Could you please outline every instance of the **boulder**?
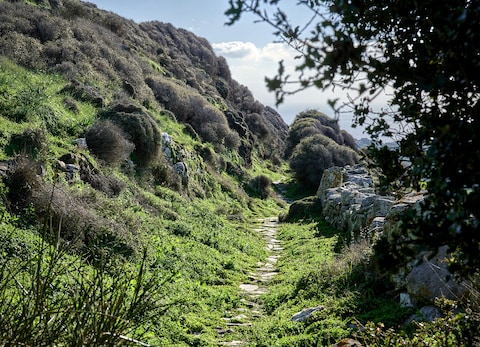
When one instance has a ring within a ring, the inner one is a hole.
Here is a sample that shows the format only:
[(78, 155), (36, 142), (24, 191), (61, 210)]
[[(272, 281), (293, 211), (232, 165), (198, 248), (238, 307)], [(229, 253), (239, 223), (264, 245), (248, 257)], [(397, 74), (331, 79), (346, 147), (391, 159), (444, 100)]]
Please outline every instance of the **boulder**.
[(465, 282), (458, 283), (447, 268), (447, 246), (442, 246), (436, 254), (432, 256), (432, 252), (423, 252), (420, 256), (420, 261), (418, 265), (414, 266), (410, 273), (406, 276), (406, 286), (408, 293), (414, 301), (419, 302), (433, 303), (436, 298), (444, 297), (451, 300), (460, 300), (467, 292), (467, 286)]
[(317, 191), (317, 196), (321, 199), (323, 199), (328, 189), (333, 188), (339, 187), (343, 182), (343, 171), (341, 167), (333, 167), (326, 169), (323, 173), (321, 181), (319, 187)]

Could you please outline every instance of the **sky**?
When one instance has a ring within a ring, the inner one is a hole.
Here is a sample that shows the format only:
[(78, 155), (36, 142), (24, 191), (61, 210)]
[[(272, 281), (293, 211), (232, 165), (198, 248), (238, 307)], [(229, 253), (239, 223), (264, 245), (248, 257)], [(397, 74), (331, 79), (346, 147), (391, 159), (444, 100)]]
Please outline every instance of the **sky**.
[[(227, 0), (89, 0), (87, 1), (96, 4), (98, 8), (113, 12), (138, 23), (153, 20), (170, 23), (178, 28), (184, 28), (209, 41), (218, 56), (223, 56), (227, 61), (234, 79), (249, 88), (255, 98), (265, 105), (275, 108), (287, 124), (291, 124), (297, 114), (308, 109), (317, 109), (333, 118), (333, 111), (328, 104), (328, 99), (340, 97), (340, 101), (348, 96), (344, 91), (326, 92), (315, 89), (311, 89), (292, 96), (287, 96), (283, 104), (276, 108), (274, 94), (268, 91), (265, 85), (265, 77), (275, 77), (279, 61), (283, 59), (287, 71), (293, 71), (294, 67), (298, 62), (294, 58), (297, 54), (283, 43), (275, 42), (274, 29), (266, 24), (255, 22), (256, 18), (251, 15), (242, 15), (240, 21), (231, 26), (226, 25), (228, 19), (225, 13), (229, 6)], [(361, 128), (351, 128), (351, 116), (342, 114), (339, 119), (340, 128), (346, 130), (356, 138), (368, 137)], [(282, 7), (290, 16), (303, 19), (305, 15), (299, 7), (295, 5), (296, 1), (289, 0), (282, 3)]]

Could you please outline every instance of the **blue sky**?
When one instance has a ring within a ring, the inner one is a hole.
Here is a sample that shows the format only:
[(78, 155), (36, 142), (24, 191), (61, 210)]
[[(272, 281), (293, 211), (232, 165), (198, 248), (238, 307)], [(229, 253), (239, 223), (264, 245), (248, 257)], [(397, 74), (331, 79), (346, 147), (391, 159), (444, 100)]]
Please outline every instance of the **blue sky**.
[[(184, 28), (206, 39), (211, 43), (217, 54), (226, 58), (234, 79), (248, 87), (252, 92), (255, 98), (264, 104), (275, 108), (274, 94), (267, 92), (264, 80), (266, 76), (273, 77), (276, 73), (279, 61), (283, 59), (288, 71), (293, 71), (296, 61), (294, 60), (295, 52), (283, 44), (275, 42), (274, 29), (263, 23), (254, 23), (256, 18), (250, 15), (243, 15), (241, 20), (232, 26), (225, 25), (228, 19), (224, 13), (228, 7), (228, 0), (87, 0), (102, 9), (110, 11), (137, 22), (156, 20), (163, 22), (168, 22), (179, 28)], [(338, 90), (334, 93), (312, 89), (286, 98), (285, 103), (276, 108), (288, 125), (292, 123), (296, 114), (310, 108), (315, 108), (333, 117), (333, 113), (327, 102), (331, 98), (346, 95)], [(305, 17), (298, 6), (295, 6), (296, 1), (288, 0), (281, 2), (283, 10), (288, 11), (288, 15), (301, 19)], [(339, 121), (341, 128), (346, 130), (357, 138), (365, 137), (361, 129), (350, 128), (351, 116), (342, 115)]]

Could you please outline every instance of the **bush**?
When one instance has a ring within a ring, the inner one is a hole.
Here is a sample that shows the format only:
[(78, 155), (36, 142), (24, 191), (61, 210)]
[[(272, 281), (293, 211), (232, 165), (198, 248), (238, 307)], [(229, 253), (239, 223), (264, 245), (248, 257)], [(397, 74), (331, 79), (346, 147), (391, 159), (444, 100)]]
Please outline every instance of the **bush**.
[(177, 119), (184, 124), (190, 124), (202, 139), (215, 145), (217, 151), (221, 151), (226, 147), (232, 150), (238, 149), (240, 142), (239, 136), (229, 128), (226, 117), (221, 111), (211, 104), (201, 95), (195, 90), (186, 86), (164, 79), (156, 79), (150, 78), (146, 81), (152, 90), (158, 102), (162, 104), (165, 108), (174, 113)]
[(40, 177), (37, 174), (37, 164), (31, 159), (23, 155), (16, 158), (11, 171), (9, 175), (6, 179), (6, 185), (8, 189), (7, 198), (11, 208), (14, 213), (22, 213), (25, 209), (29, 207), (32, 201), (35, 190), (38, 190), (41, 185)]
[(31, 200), (34, 213), (36, 214), (39, 223), (49, 227), (47, 231), (54, 231), (44, 235), (47, 241), (54, 243), (67, 243), (70, 251), (80, 254), (89, 261), (95, 264), (103, 258), (109, 261), (120, 258), (130, 258), (136, 254), (125, 225), (112, 221), (106, 224), (106, 219), (102, 217), (92, 201), (93, 195), (81, 196), (65, 185), (58, 183), (54, 185), (45, 182), (35, 190)]
[(287, 214), (280, 217), (280, 220), (283, 222), (293, 223), (302, 220), (317, 220), (321, 218), (322, 209), (320, 200), (315, 196), (310, 196), (305, 198), (295, 201), (290, 205), (289, 210)]
[(42, 129), (26, 129), (23, 133), (19, 134), (15, 134), (11, 136), (10, 142), (6, 149), (6, 153), (11, 156), (21, 153), (35, 158), (41, 157), (46, 150), (48, 146), (48, 139), (44, 130)]
[(107, 176), (98, 172), (95, 170), (88, 170), (82, 169), (81, 174), (81, 179), (85, 182), (89, 184), (96, 190), (105, 193), (109, 197), (113, 197), (117, 196), (125, 189), (126, 185), (123, 181), (113, 176)]
[(117, 104), (103, 115), (120, 127), (128, 136), (135, 146), (132, 156), (133, 161), (138, 165), (142, 167), (146, 167), (158, 158), (161, 144), (161, 132), (154, 118), (144, 109), (131, 104)]
[(176, 191), (182, 191), (182, 179), (180, 175), (175, 172), (173, 166), (166, 160), (165, 155), (161, 154), (157, 163), (151, 169), (151, 173), (153, 177), (155, 185), (159, 185), (163, 186), (168, 187)]
[(98, 122), (88, 130), (85, 136), (89, 150), (100, 159), (104, 161), (109, 165), (116, 166), (128, 159), (135, 147), (134, 144), (127, 140), (127, 136), (120, 127), (109, 120), (105, 120)]
[(314, 188), (318, 187), (324, 170), (333, 166), (340, 166), (353, 165), (358, 162), (358, 156), (356, 152), (350, 148), (345, 146), (341, 146), (332, 140), (321, 134), (316, 134), (302, 139), (296, 147), (289, 161), (290, 167), (299, 181), (301, 183), (307, 187)]
[(318, 111), (314, 110), (307, 110), (297, 115), (289, 130), (284, 157), (289, 158), (294, 151), (296, 146), (304, 139), (311, 136), (319, 134), (324, 136), (334, 141), (339, 145), (343, 145), (352, 149), (356, 150), (357, 147), (353, 138), (349, 133), (344, 130), (340, 130), (337, 120), (333, 119)]
[(249, 196), (258, 198), (265, 199), (269, 197), (271, 193), (270, 189), (272, 182), (269, 178), (264, 175), (260, 175), (255, 177), (248, 181), (248, 182), (245, 186), (245, 190)]

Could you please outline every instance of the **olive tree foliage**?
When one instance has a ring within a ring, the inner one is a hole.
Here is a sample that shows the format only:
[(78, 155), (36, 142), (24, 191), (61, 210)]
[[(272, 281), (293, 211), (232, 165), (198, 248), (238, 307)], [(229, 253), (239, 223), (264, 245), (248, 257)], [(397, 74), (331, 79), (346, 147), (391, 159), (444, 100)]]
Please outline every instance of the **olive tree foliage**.
[[(467, 275), (478, 271), (480, 264), (478, 253), (480, 242), (480, 121), (479, 117), (480, 55), (480, 0), (437, 1), (433, 0), (382, 1), (376, 0), (296, 0), (297, 10), (302, 6), (311, 17), (304, 17), (302, 24), (291, 21), (285, 9), (287, 1), (275, 0), (230, 0), (226, 14), (230, 24), (234, 24), (245, 13), (252, 13), (262, 22), (268, 23), (274, 27), (278, 38), (297, 50), (300, 57), (295, 76), (288, 75), (281, 61), (277, 76), (266, 79), (267, 85), (275, 93), (278, 104), (287, 96), (313, 86), (322, 89), (334, 87), (348, 89), (350, 97), (346, 100), (332, 100), (331, 104), (336, 112), (351, 111), (354, 115), (354, 124), (364, 126), (374, 141), (373, 154), (384, 167), (395, 167), (399, 170), (390, 170), (391, 180), (399, 178), (403, 187), (420, 188), (422, 182), (426, 184), (427, 194), (420, 210), (404, 219), (404, 231), (415, 237), (408, 239), (408, 245), (390, 245), (392, 263), (400, 262), (413, 242), (419, 246), (435, 249), (442, 245), (449, 245), (454, 257), (457, 273)], [(390, 100), (385, 107), (374, 109), (372, 105), (378, 96), (386, 91)], [(385, 149), (382, 143), (382, 136), (392, 136), (400, 146), (394, 150)], [(402, 173), (400, 159), (406, 159), (410, 164)]]

